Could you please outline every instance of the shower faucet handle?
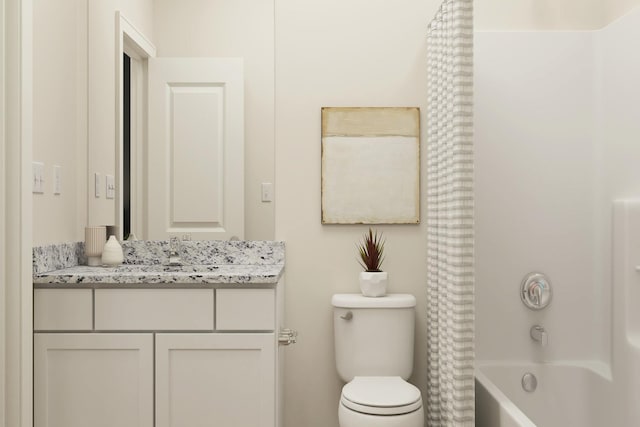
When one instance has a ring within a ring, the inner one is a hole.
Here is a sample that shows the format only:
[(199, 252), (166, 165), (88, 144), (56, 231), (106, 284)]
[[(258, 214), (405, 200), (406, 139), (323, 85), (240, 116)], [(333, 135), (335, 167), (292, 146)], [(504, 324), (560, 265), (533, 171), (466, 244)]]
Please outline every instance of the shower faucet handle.
[(534, 272), (529, 274), (522, 280), (521, 287), (520, 297), (525, 306), (533, 310), (540, 310), (548, 306), (551, 301), (552, 295), (550, 280), (543, 274)]

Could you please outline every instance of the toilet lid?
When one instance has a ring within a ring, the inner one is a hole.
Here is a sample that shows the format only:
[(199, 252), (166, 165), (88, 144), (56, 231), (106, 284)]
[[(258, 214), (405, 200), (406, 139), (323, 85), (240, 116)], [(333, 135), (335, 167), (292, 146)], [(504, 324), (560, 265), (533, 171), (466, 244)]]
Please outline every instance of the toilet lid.
[(363, 413), (377, 415), (397, 415), (412, 412), (420, 408), (422, 404), (420, 390), (413, 385), (407, 382), (400, 377), (356, 377), (350, 382), (343, 387), (341, 401), (347, 408)]

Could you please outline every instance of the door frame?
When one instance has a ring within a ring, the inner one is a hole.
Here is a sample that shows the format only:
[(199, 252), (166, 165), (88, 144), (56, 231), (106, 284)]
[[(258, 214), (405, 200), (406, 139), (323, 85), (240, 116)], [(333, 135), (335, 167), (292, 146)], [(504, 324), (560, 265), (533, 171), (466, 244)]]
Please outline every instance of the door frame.
[[(126, 53), (132, 60), (131, 72), (136, 74), (130, 82), (137, 87), (132, 87), (132, 102), (136, 103), (132, 106), (131, 113), (136, 121), (132, 120), (131, 147), (133, 154), (131, 161), (136, 165), (136, 172), (132, 179), (132, 200), (143, 200), (135, 194), (142, 192), (144, 187), (145, 167), (143, 163), (143, 155), (146, 136), (146, 100), (147, 60), (156, 56), (156, 48), (150, 40), (132, 24), (121, 12), (117, 11), (115, 16), (117, 43), (115, 51), (116, 77), (116, 113), (115, 117), (116, 129), (116, 190), (115, 217), (119, 240), (123, 240), (123, 191), (122, 186), (124, 182), (123, 176), (124, 170), (123, 162), (124, 140), (124, 124), (122, 118), (123, 113), (124, 91), (123, 54)], [(145, 239), (147, 233), (137, 227), (142, 228), (142, 212), (145, 204), (136, 202), (132, 210), (137, 211), (136, 218), (132, 217), (132, 230), (136, 230), (139, 238)]]
[(1, 371), (3, 386), (0, 426), (31, 427), (33, 422), (33, 381), (32, 371), (33, 353), (32, 336), (33, 332), (32, 315), (32, 197), (30, 185), (32, 153), (32, 100), (33, 80), (32, 76), (33, 34), (33, 0), (1, 0), (4, 13), (2, 30), (4, 34), (3, 69), (3, 129), (0, 148), (5, 174), (0, 194), (2, 201), (1, 212), (3, 253), (1, 262), (3, 266), (1, 277), (3, 292), (0, 297), (0, 310), (4, 310), (4, 317), (0, 322), (0, 359), (5, 359)]

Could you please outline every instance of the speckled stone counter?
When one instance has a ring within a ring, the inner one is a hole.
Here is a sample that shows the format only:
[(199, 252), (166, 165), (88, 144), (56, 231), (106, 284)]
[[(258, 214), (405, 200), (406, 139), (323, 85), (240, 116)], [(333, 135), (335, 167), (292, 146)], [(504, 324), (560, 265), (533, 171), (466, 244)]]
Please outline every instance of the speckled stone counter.
[(192, 241), (180, 242), (179, 252), (184, 265), (176, 267), (167, 265), (169, 245), (168, 241), (136, 241), (122, 243), (125, 260), (122, 266), (115, 267), (89, 267), (83, 264), (82, 243), (69, 243), (34, 248), (34, 271), (33, 280), (35, 288), (54, 287), (144, 287), (148, 285), (155, 287), (209, 286), (220, 285), (275, 285), (284, 271), (284, 259), (285, 249), (284, 242), (258, 241)]

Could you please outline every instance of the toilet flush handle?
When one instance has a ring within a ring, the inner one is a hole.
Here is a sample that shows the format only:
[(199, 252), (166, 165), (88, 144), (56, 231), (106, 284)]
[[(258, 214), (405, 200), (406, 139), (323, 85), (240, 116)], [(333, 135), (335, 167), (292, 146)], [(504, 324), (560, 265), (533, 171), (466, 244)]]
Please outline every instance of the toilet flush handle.
[(351, 311), (347, 311), (345, 314), (340, 316), (340, 318), (341, 318), (348, 321), (352, 320), (353, 316), (353, 313)]

